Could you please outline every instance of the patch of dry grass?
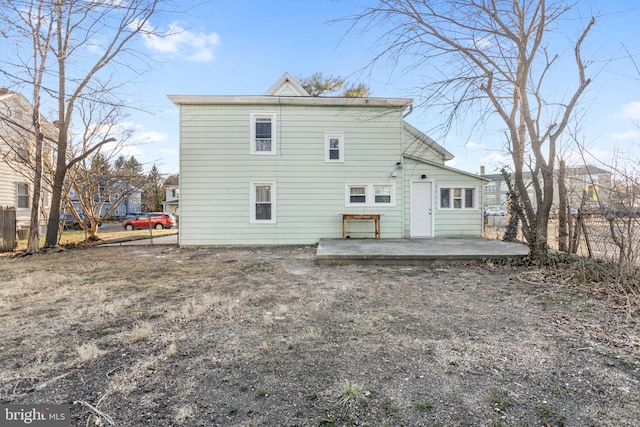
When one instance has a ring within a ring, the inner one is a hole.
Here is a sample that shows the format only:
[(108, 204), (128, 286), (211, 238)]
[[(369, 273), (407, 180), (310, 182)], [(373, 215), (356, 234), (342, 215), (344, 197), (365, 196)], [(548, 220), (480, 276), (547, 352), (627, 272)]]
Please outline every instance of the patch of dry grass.
[(317, 266), (311, 248), (230, 248), (114, 247), (86, 249), (0, 260), (0, 335), (6, 338), (0, 345), (0, 392), (6, 402), (84, 402), (72, 407), (73, 425), (112, 421), (117, 425), (146, 425), (493, 425), (542, 425), (537, 405), (544, 405), (546, 421), (554, 425), (564, 416), (576, 425), (633, 425), (640, 415), (637, 320), (614, 302), (577, 289), (549, 283), (550, 277), (499, 265), (467, 267)]
[(180, 405), (174, 408), (174, 414), (173, 419), (177, 425), (183, 425), (191, 419), (193, 419), (196, 413), (196, 406), (188, 404), (186, 405)]
[(136, 325), (129, 335), (129, 341), (134, 342), (147, 341), (153, 333), (153, 328), (150, 322), (143, 322), (143, 323)]
[(80, 363), (84, 363), (92, 361), (105, 354), (107, 352), (99, 349), (96, 343), (92, 342), (90, 343), (86, 343), (78, 346), (76, 349)]
[(167, 315), (168, 322), (185, 322), (194, 321), (203, 316), (228, 319), (233, 318), (239, 306), (240, 301), (218, 295), (209, 293), (196, 297), (192, 297), (181, 305), (178, 309), (171, 312)]

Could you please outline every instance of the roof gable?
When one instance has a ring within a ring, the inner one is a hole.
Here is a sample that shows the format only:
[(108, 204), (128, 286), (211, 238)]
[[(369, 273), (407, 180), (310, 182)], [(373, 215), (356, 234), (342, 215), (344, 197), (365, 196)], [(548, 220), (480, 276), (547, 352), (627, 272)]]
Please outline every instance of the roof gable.
[(311, 95), (304, 90), (300, 84), (289, 74), (285, 72), (267, 91), (264, 95), (271, 96), (305, 96), (309, 97)]
[(404, 130), (408, 135), (414, 139), (405, 149), (404, 154), (415, 158), (427, 160), (433, 160), (433, 155), (428, 152), (435, 153), (443, 162), (454, 159), (454, 155), (449, 152), (436, 142), (425, 134), (416, 128), (404, 121)]
[(434, 161), (413, 156), (405, 153), (404, 156), (409, 159), (436, 167), (459, 174), (464, 175), (464, 176), (482, 181), (486, 183), (491, 181), (485, 176), (479, 175), (469, 172), (448, 166)]

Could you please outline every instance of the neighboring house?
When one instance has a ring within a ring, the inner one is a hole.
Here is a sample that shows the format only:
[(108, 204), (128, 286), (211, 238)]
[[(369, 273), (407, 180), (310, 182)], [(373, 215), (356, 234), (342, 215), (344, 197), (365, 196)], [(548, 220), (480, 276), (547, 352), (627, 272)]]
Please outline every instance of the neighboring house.
[(163, 206), (163, 212), (170, 213), (175, 215), (179, 215), (180, 211), (179, 190), (179, 186), (165, 186), (165, 200), (166, 201), (162, 202)]
[[(582, 200), (584, 196), (586, 206), (598, 210), (600, 203), (607, 204), (612, 186), (612, 176), (611, 172), (593, 165), (585, 165), (587, 166), (566, 167), (565, 185), (567, 189), (568, 202), (571, 207), (577, 208), (581, 206)], [(557, 192), (554, 195), (554, 205), (557, 206), (559, 200)]]
[[(580, 207), (584, 194), (586, 206), (593, 209), (598, 208), (600, 203), (607, 203), (612, 183), (612, 176), (610, 171), (591, 165), (585, 166), (567, 167), (565, 173), (565, 185), (567, 192), (569, 206), (573, 208)], [(484, 174), (481, 166), (481, 176), (489, 180), (484, 186), (484, 208), (490, 208), (494, 207), (506, 208), (508, 188), (502, 174)], [(536, 201), (530, 172), (524, 172), (523, 174), (530, 199)], [(557, 182), (558, 170), (554, 174), (554, 200), (553, 204), (556, 208), (559, 203)]]
[[(112, 203), (118, 203), (118, 205), (110, 216), (115, 217), (123, 217), (130, 213), (137, 213), (141, 212), (142, 206), (142, 190), (136, 189), (125, 198), (117, 202), (118, 196), (113, 194), (110, 199), (101, 204), (101, 211), (99, 216), (103, 218), (105, 213), (112, 207)], [(85, 213), (80, 202), (80, 200), (74, 189), (69, 189), (69, 202), (72, 203), (78, 213)], [(94, 194), (94, 201), (97, 201), (98, 196)]]
[(137, 213), (142, 211), (142, 198), (143, 190), (137, 189), (125, 199), (122, 201), (112, 216), (125, 216), (131, 213)]
[(483, 203), (484, 209), (494, 209), (498, 208), (503, 209), (507, 209), (508, 196), (507, 198), (508, 188), (507, 184), (504, 180), (502, 174), (484, 174), (481, 166), (481, 176), (489, 180), (489, 182), (485, 183), (483, 189)]
[[(482, 185), (486, 180), (476, 175), (451, 168), (444, 164), (452, 155), (421, 132), (404, 121), (413, 100), (401, 98), (366, 98), (312, 97), (286, 72), (263, 96), (202, 96), (178, 95), (169, 97), (180, 109), (180, 245), (228, 245), (312, 244), (323, 238), (340, 238), (342, 234), (342, 214), (381, 214), (381, 238), (393, 238), (460, 236), (481, 237), (483, 232)], [(369, 221), (349, 221), (347, 227), (349, 237), (374, 237), (373, 226)]]
[[(33, 134), (32, 117), (32, 106), (26, 98), (20, 94), (12, 92), (8, 89), (0, 88), (0, 206), (10, 206), (16, 208), (16, 220), (18, 228), (25, 228), (29, 226), (34, 185), (34, 166), (35, 138)], [(45, 167), (52, 164), (53, 151), (51, 142), (58, 132), (51, 122), (43, 120), (41, 124), (45, 135), (45, 141), (43, 151)], [(46, 224), (46, 215), (49, 209), (50, 193), (45, 182), (43, 180), (40, 223), (43, 228)]]

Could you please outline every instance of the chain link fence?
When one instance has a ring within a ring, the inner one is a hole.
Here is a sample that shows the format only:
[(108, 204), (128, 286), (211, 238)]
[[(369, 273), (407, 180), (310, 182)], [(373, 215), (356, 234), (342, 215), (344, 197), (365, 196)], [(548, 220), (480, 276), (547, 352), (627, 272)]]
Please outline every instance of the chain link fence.
[[(574, 216), (571, 222), (571, 238), (574, 242), (576, 254), (584, 257), (606, 261), (617, 266), (621, 273), (630, 274), (640, 266), (640, 216), (630, 212), (629, 214), (621, 214)], [(486, 216), (485, 221), (484, 237), (501, 240), (506, 232), (507, 216)], [(551, 250), (559, 250), (559, 242), (558, 223), (557, 219), (550, 219), (548, 226), (548, 244)], [(525, 242), (521, 230), (518, 235), (518, 240)]]

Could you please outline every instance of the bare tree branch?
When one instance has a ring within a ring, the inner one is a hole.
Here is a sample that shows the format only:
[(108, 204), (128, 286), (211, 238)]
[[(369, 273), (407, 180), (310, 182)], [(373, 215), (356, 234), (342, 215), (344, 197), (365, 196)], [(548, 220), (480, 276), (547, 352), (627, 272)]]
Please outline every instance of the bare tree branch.
[[(584, 27), (573, 46), (577, 71), (577, 85), (566, 102), (555, 100), (555, 94), (546, 90), (549, 74), (557, 63), (558, 55), (551, 53), (550, 35), (575, 5), (560, 1), (534, 0), (379, 0), (376, 5), (367, 7), (358, 15), (346, 18), (352, 22), (351, 31), (359, 29), (380, 34), (381, 49), (371, 64), (386, 58), (405, 63), (414, 74), (422, 74), (427, 82), (421, 89), (425, 94), (421, 103), (428, 108), (435, 106), (446, 108), (448, 114), (443, 124), (447, 129), (456, 119), (465, 115), (477, 117), (497, 116), (505, 129), (514, 168), (514, 191), (522, 198), (523, 226), (528, 228), (525, 233), (529, 238), (532, 259), (543, 264), (547, 258), (547, 223), (553, 198), (553, 171), (558, 139), (564, 132), (578, 102), (590, 82), (585, 73), (585, 63), (581, 55), (581, 47), (595, 22), (594, 18)], [(427, 72), (426, 67), (438, 70), (443, 77)], [(525, 166), (531, 173), (531, 183), (525, 179)], [(529, 196), (528, 185), (533, 188), (534, 197)], [(547, 124), (543, 119), (552, 118)]]

